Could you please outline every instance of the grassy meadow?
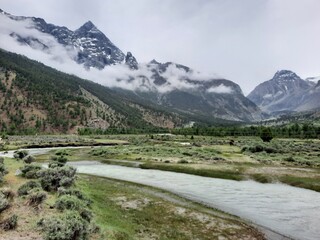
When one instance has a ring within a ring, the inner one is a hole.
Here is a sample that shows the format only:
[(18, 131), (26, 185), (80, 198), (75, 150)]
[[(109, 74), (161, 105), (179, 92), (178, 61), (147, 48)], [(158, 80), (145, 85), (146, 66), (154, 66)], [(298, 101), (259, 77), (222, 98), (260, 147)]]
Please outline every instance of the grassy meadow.
[[(294, 186), (320, 191), (320, 140), (316, 139), (311, 140), (297, 139), (274, 139), (268, 143), (264, 143), (260, 138), (254, 137), (243, 137), (239, 138), (223, 137), (188, 136), (164, 135), (117, 135), (82, 137), (82, 142), (113, 142), (118, 144), (107, 146), (95, 147), (91, 146), (87, 148), (63, 150), (67, 153), (69, 160), (73, 161), (86, 160), (95, 160), (110, 164), (161, 170), (179, 172), (203, 176), (236, 180), (246, 180), (251, 179), (262, 183), (281, 182)], [(49, 161), (49, 156), (38, 156), (38, 161)]]
[[(261, 233), (240, 219), (214, 209), (210, 209), (161, 190), (121, 181), (86, 175), (78, 175), (71, 189), (79, 191), (92, 202), (90, 209), (93, 215), (93, 222), (100, 230), (89, 235), (84, 239), (109, 239), (113, 240), (130, 239), (226, 239), (265, 239)], [(62, 212), (56, 209), (56, 203), (59, 198), (58, 192), (48, 192), (46, 200), (36, 207), (28, 205), (28, 196), (18, 196), (18, 188), (30, 180), (15, 173), (24, 166), (23, 160), (5, 158), (4, 164), (8, 172), (0, 184), (0, 189), (9, 189), (13, 194), (9, 207), (0, 213), (0, 239), (22, 239), (26, 240), (37, 239), (61, 239), (45, 237), (39, 225), (40, 218), (52, 218), (63, 216)], [(18, 216), (17, 225), (14, 230), (6, 231), (1, 228), (1, 222), (13, 214)], [(73, 150), (67, 150), (66, 156), (73, 160), (79, 158), (77, 154), (91, 154), (92, 148), (82, 149), (80, 153)], [(60, 156), (56, 153), (41, 156), (43, 161), (53, 155)]]

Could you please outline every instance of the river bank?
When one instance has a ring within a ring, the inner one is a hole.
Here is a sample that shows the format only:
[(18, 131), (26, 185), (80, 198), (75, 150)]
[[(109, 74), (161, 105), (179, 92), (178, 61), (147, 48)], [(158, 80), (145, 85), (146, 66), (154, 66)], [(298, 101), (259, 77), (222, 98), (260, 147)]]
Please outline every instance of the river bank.
[(320, 231), (318, 227), (320, 223), (320, 194), (316, 192), (277, 183), (271, 184), (263, 184), (252, 181), (237, 181), (209, 178), (179, 173), (169, 172), (165, 172), (157, 170), (149, 170), (119, 166), (106, 165), (96, 162), (70, 162), (71, 165), (76, 167), (80, 173), (92, 174), (105, 177), (138, 183), (166, 190), (177, 194), (183, 197), (203, 204), (238, 216), (253, 222), (254, 223), (294, 239), (300, 239), (311, 240), (315, 239), (320, 235)]
[[(96, 176), (78, 175), (75, 185), (76, 189), (81, 191), (87, 197), (92, 201), (92, 205), (93, 219), (100, 228), (100, 232), (91, 237), (90, 240), (103, 239), (117, 240), (126, 239), (132, 240), (137, 239), (202, 239), (206, 240), (213, 239), (241, 239), (264, 240), (265, 238), (257, 229), (244, 222), (239, 218), (233, 217), (228, 214), (215, 210), (208, 211), (207, 208), (192, 202), (160, 190), (122, 181), (107, 179)], [(0, 230), (0, 240), (13, 239), (22, 240), (43, 240), (37, 224), (41, 218), (50, 216), (58, 212), (53, 208), (54, 203), (58, 197), (56, 193), (49, 193), (47, 200), (39, 210), (27, 205), (25, 198), (15, 197), (10, 208), (1, 213), (0, 220), (1, 221), (12, 213), (18, 215), (18, 224), (15, 230), (7, 231)], [(4, 178), (4, 182), (0, 184), (0, 188), (10, 189), (14, 192), (28, 180), (15, 174), (19, 168), (23, 166), (22, 162), (15, 159), (6, 158), (4, 163), (9, 173)], [(90, 164), (95, 163), (91, 161)]]

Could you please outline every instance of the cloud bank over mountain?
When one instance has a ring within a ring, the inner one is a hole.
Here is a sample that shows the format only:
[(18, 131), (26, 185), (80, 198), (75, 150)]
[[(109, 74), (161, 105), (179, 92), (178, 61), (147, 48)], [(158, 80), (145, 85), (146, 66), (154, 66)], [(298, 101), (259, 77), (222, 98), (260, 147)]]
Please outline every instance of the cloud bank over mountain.
[[(13, 20), (8, 17), (4, 14), (0, 14), (0, 47), (8, 51), (15, 52), (21, 54), (55, 68), (63, 72), (76, 75), (83, 78), (88, 79), (103, 85), (110, 87), (117, 87), (129, 90), (156, 90), (160, 92), (167, 92), (176, 89), (193, 89), (195, 85), (185, 80), (190, 78), (194, 81), (206, 81), (220, 77), (217, 75), (201, 73), (196, 71), (191, 70), (187, 71), (183, 68), (179, 68), (173, 63), (168, 65), (165, 71), (160, 73), (160, 76), (170, 81), (160, 86), (156, 86), (151, 81), (146, 88), (141, 88), (141, 85), (145, 85), (145, 79), (151, 79), (154, 71), (157, 66), (153, 64), (142, 63), (137, 70), (133, 71), (125, 64), (119, 64), (106, 67), (101, 70), (93, 68), (86, 70), (83, 65), (78, 64), (74, 61), (79, 52), (76, 48), (66, 47), (60, 44), (53, 36), (39, 31), (35, 29), (35, 23), (29, 19), (19, 19), (19, 21)], [(215, 92), (223, 91), (224, 93), (229, 92), (224, 89), (219, 89)], [(20, 40), (22, 39), (28, 39), (28, 42)]]

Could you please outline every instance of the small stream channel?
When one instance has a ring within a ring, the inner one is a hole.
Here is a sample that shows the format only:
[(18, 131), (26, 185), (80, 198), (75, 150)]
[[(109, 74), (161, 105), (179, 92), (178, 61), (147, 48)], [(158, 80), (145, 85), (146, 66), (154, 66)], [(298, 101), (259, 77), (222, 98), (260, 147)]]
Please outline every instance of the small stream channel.
[[(82, 161), (80, 162), (69, 162), (69, 164), (77, 168), (78, 172), (133, 182), (163, 189), (177, 194), (188, 199), (199, 202), (210, 207), (216, 208), (240, 217), (263, 227), (294, 239), (311, 240), (315, 240), (320, 239), (320, 193), (313, 191), (278, 183), (264, 184), (252, 181), (237, 181), (220, 179), (197, 176), (180, 173), (162, 171), (158, 170), (150, 170), (120, 166), (103, 164), (95, 161)], [(52, 149), (51, 147), (46, 149), (27, 149), (32, 154), (42, 154)], [(6, 156), (10, 157), (11, 151)]]

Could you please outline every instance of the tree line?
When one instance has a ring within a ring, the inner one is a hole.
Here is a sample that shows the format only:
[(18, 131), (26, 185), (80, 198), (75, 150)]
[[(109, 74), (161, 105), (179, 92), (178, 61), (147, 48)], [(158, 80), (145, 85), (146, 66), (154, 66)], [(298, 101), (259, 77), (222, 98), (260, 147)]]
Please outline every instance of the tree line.
[(78, 135), (96, 135), (119, 134), (142, 134), (165, 133), (170, 133), (178, 135), (201, 136), (209, 136), (224, 137), (229, 136), (236, 137), (247, 136), (260, 137), (263, 132), (267, 129), (271, 132), (272, 137), (285, 138), (320, 138), (320, 127), (313, 124), (306, 124), (308, 123), (301, 124), (296, 123), (283, 126), (272, 126), (268, 127), (264, 126), (227, 126), (203, 127), (199, 126), (187, 128), (179, 128), (169, 129), (152, 127), (142, 128), (112, 128), (104, 129), (82, 128), (78, 128)]

